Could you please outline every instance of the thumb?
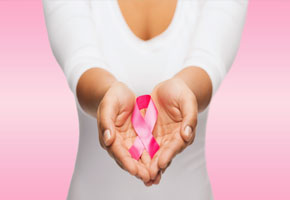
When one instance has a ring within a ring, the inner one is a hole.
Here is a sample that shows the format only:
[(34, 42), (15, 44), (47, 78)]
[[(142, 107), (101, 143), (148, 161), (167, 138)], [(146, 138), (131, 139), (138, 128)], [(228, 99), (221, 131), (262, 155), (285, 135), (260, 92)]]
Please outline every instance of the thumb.
[(99, 111), (99, 121), (100, 131), (99, 136), (100, 142), (104, 144), (107, 147), (111, 145), (114, 141), (116, 136), (115, 129), (115, 122), (118, 112), (116, 104), (116, 102), (112, 101), (104, 101), (98, 106), (100, 106)]
[(185, 142), (190, 143), (194, 140), (195, 134), (195, 128), (197, 124), (197, 117), (198, 111), (196, 99), (195, 97), (188, 96), (184, 96), (181, 100), (180, 104), (180, 108), (183, 119), (182, 121), (181, 130), (180, 132), (182, 137)]

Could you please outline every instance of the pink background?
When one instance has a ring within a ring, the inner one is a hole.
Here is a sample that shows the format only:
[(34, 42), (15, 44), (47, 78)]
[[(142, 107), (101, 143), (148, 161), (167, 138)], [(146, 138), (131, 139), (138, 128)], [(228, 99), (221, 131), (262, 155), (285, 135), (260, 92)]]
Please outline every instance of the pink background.
[[(207, 142), (206, 146), (208, 169), (214, 193), (216, 200), (235, 200), (256, 199), (271, 200), (275, 199), (284, 200), (290, 199), (290, 60), (290, 0), (252, 0), (250, 2), (247, 21), (239, 53), (231, 70), (213, 100), (211, 106), (207, 132)], [(58, 200), (66, 197), (74, 165), (78, 142), (78, 119), (74, 100), (61, 70), (54, 59), (49, 46), (43, 15), (41, 2), (34, 0), (18, 1), (14, 0), (6, 1), (0, 0), (0, 199)]]

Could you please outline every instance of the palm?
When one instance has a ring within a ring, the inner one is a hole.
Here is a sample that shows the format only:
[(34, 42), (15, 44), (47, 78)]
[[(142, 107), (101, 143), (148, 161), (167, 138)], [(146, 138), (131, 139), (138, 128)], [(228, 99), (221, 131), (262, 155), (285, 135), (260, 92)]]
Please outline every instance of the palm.
[[(180, 129), (182, 121), (180, 111), (178, 110), (174, 110), (168, 109), (162, 105), (157, 104), (156, 106), (159, 112), (159, 116), (157, 121), (156, 123), (156, 127), (154, 130), (153, 134), (157, 141), (160, 145), (160, 153), (165, 148), (168, 143), (176, 139), (179, 140), (183, 140), (180, 136)], [(173, 106), (172, 109), (174, 109)]]
[(166, 81), (156, 86), (151, 95), (158, 111), (158, 118), (154, 129), (153, 134), (160, 146), (159, 151), (155, 155), (152, 160), (150, 168), (151, 173), (151, 177), (155, 177), (160, 169), (164, 172), (164, 171), (176, 154), (180, 153), (187, 145), (180, 134), (183, 120), (183, 115), (181, 109), (181, 99), (186, 97), (188, 94), (187, 88), (186, 90), (183, 85), (175, 81), (169, 80), (171, 81)]
[(107, 150), (110, 155), (116, 162), (119, 166), (133, 175), (141, 178), (145, 182), (149, 181), (150, 178), (148, 169), (149, 163), (147, 164), (147, 168), (144, 164), (144, 159), (139, 160), (137, 161), (132, 158), (128, 150), (133, 144), (136, 138), (135, 132), (131, 124), (131, 117), (135, 102), (135, 96), (131, 90), (121, 83), (117, 83), (109, 89), (103, 99), (98, 109), (99, 126), (101, 131), (105, 124), (109, 125), (111, 130), (114, 130), (115, 138), (113, 142), (108, 146), (103, 143), (102, 134), (100, 134), (100, 141), (102, 146)]
[(182, 120), (182, 115), (178, 106), (178, 103), (176, 99), (176, 94), (171, 94), (174, 92), (164, 89), (163, 90), (159, 90), (156, 92), (152, 94), (152, 97), (158, 110), (158, 118), (155, 127), (154, 132), (154, 136), (162, 142), (166, 142), (167, 141), (177, 132), (179, 133), (180, 127)]
[[(114, 142), (111, 147), (112, 153), (116, 152), (117, 153), (121, 154), (120, 157), (124, 162), (128, 162), (138, 164), (135, 162), (138, 162), (139, 167), (144, 167), (144, 166), (148, 167), (149, 163), (145, 163), (144, 160), (141, 159), (137, 161), (132, 158), (131, 155), (128, 150), (133, 144), (136, 138), (137, 137), (134, 129), (131, 123), (131, 113), (130, 115), (122, 124), (115, 127), (116, 133), (116, 137)], [(119, 165), (123, 168), (120, 164), (121, 164), (119, 160), (116, 160)]]

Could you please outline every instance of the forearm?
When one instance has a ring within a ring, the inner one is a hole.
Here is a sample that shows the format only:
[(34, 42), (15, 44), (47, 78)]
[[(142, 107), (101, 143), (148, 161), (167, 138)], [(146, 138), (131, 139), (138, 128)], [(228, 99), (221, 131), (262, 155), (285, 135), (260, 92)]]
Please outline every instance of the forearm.
[(97, 110), (98, 106), (106, 92), (114, 82), (118, 81), (117, 80), (112, 74), (104, 69), (95, 67), (97, 68), (92, 68), (83, 73), (78, 82), (77, 87), (77, 97), (81, 107), (83, 108), (83, 110), (94, 117), (96, 117)]
[(212, 84), (210, 78), (206, 72), (202, 68), (198, 67), (186, 67), (175, 75), (173, 78), (178, 78), (183, 80), (195, 95), (197, 99), (198, 103), (198, 111), (200, 112), (204, 110), (208, 105), (210, 102), (212, 94)]

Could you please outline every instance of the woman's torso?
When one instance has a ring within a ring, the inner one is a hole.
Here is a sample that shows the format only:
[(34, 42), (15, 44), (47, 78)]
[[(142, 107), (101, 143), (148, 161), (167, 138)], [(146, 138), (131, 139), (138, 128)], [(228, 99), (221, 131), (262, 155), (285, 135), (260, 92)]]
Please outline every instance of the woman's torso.
[[(163, 176), (159, 185), (146, 188), (142, 182), (121, 169), (112, 159), (104, 149), (99, 146), (97, 124), (96, 120), (90, 117), (78, 110), (80, 135), (79, 138), (79, 146), (75, 168), (68, 196), (68, 200), (81, 200), (100, 199), (104, 200), (121, 199), (165, 199), (170, 200), (182, 198), (204, 200), (212, 199), (211, 187), (209, 181), (206, 168), (205, 155), (205, 131), (208, 109), (199, 114), (196, 138), (193, 144), (188, 147), (180, 154), (175, 157), (172, 163)], [(135, 34), (127, 23), (123, 16), (117, 0), (104, 1), (91, 1), (94, 22), (98, 33), (99, 45), (103, 59), (108, 66), (108, 68), (119, 80), (125, 83), (135, 92), (137, 96), (150, 93), (156, 84), (171, 77), (180, 70), (187, 53), (189, 41), (193, 35), (199, 12), (200, 5), (199, 1), (178, 1), (175, 11), (173, 13), (168, 27), (165, 26), (168, 20), (164, 24), (165, 30), (157, 35), (158, 30), (149, 29), (141, 34)], [(145, 41), (142, 39), (150, 39)]]

